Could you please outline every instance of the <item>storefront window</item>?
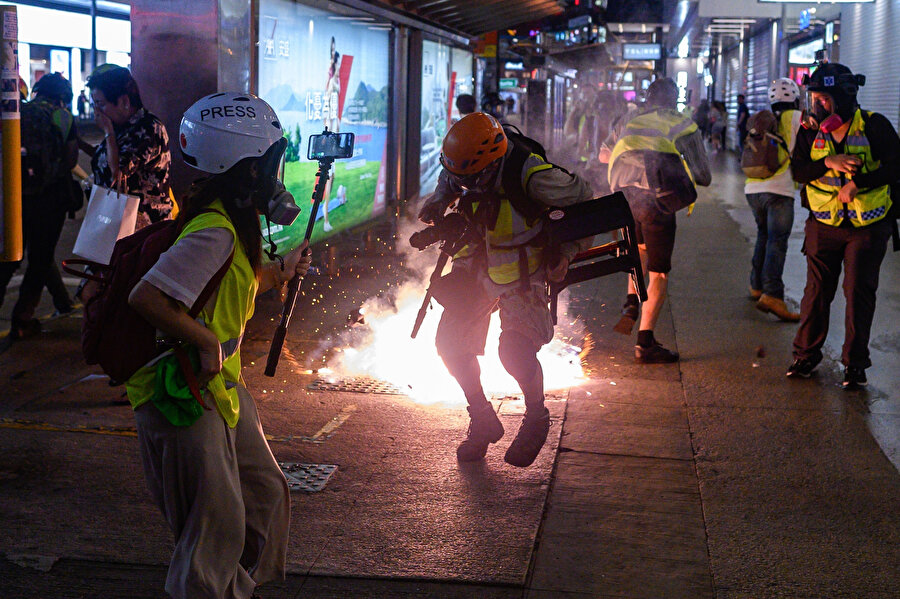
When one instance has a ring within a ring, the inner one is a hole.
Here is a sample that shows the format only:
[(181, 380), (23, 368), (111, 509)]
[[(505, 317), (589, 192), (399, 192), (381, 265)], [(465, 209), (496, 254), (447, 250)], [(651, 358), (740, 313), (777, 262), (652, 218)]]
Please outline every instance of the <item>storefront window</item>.
[[(313, 242), (376, 218), (385, 211), (386, 148), (389, 106), (389, 25), (380, 23), (371, 17), (338, 15), (298, 4), (290, 0), (261, 0), (259, 18), (259, 95), (272, 105), (281, 120), (288, 142), (284, 178), (285, 185), (301, 205), (312, 196), (318, 164), (307, 159), (308, 136), (322, 133), (325, 127), (334, 132), (353, 132), (355, 136), (354, 157), (336, 161), (314, 228)], [(304, 206), (304, 215), (291, 227), (272, 233), (276, 244), (297, 245), (305, 232), (308, 207)]]
[(448, 129), (460, 116), (455, 104), (456, 97), (463, 93), (473, 94), (472, 53), (437, 42), (424, 40), (423, 48), (420, 171), (420, 194), (430, 193), (434, 190), (440, 170), (439, 160), (442, 143)]

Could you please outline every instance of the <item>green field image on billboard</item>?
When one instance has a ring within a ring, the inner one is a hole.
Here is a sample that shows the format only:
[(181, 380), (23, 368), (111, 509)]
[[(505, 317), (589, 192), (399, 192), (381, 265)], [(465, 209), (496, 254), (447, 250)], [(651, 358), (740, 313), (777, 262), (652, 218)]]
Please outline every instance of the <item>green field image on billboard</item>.
[[(324, 218), (319, 218), (314, 227), (310, 244), (314, 244), (334, 234), (361, 224), (371, 219), (373, 202), (381, 162), (367, 162), (361, 167), (347, 168), (347, 163), (337, 161), (334, 166), (334, 180), (331, 187), (332, 206), (342, 184), (345, 188), (346, 200), (343, 204), (329, 208), (329, 222), (332, 227), (332, 231), (324, 232)], [(278, 252), (287, 251), (300, 245), (304, 236), (312, 207), (312, 197), (318, 165), (316, 162), (287, 162), (285, 166), (284, 184), (286, 188), (294, 197), (302, 212), (292, 226), (277, 231), (273, 227), (273, 238), (278, 246)], [(261, 225), (265, 230), (265, 219), (261, 218)]]

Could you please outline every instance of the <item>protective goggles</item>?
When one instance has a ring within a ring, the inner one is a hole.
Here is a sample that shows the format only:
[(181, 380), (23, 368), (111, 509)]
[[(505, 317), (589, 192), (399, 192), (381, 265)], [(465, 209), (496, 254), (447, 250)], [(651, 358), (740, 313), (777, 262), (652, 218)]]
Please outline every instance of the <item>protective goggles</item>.
[[(454, 173), (445, 167), (447, 173), (452, 181), (463, 190), (470, 191), (483, 192), (488, 190), (493, 186), (496, 175), (498, 171), (499, 161), (496, 161), (479, 172), (466, 175), (459, 175)], [(444, 164), (442, 156), (441, 163)]]

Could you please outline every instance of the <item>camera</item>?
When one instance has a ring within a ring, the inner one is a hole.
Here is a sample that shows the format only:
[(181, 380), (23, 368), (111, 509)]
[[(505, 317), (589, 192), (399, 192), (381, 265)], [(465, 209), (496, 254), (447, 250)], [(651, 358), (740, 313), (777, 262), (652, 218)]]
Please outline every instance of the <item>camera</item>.
[(321, 134), (309, 136), (308, 155), (308, 160), (339, 159), (351, 158), (353, 155), (355, 136), (353, 132), (341, 133), (329, 132), (327, 131)]
[[(433, 244), (439, 242), (456, 242), (460, 240), (464, 237), (470, 238), (472, 236), (464, 216), (458, 213), (452, 212), (433, 225), (412, 234), (409, 240), (411, 246), (419, 250), (423, 250)], [(477, 237), (472, 240), (477, 242)]]

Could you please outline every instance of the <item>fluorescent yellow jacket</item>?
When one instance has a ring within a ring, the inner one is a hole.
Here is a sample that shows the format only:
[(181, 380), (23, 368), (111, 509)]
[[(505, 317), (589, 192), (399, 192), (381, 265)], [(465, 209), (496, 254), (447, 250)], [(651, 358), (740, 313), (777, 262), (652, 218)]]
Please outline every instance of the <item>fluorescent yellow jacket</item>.
[[(526, 270), (528, 276), (534, 274), (543, 264), (543, 247), (532, 244), (542, 230), (542, 224), (540, 220), (529, 223), (528, 219), (514, 208), (512, 202), (502, 188), (497, 192), (499, 204), (496, 221), (486, 230), (486, 254), (489, 279), (496, 284), (505, 285), (520, 281), (522, 272)], [(554, 167), (545, 161), (538, 155), (532, 152), (526, 160), (521, 173), (523, 189), (527, 189), (529, 180), (536, 173)], [(465, 248), (457, 257), (468, 255), (469, 249)], [(475, 201), (472, 205), (473, 212), (477, 210), (479, 204)], [(510, 162), (506, 160), (503, 165), (506, 169)]]
[[(234, 235), (234, 256), (230, 267), (222, 279), (213, 302), (208, 302), (199, 315), (205, 326), (214, 332), (221, 345), (224, 357), (222, 370), (210, 382), (204, 390), (204, 399), (208, 399), (211, 395), (220, 414), (230, 427), (236, 426), (239, 418), (239, 401), (235, 385), (243, 383), (241, 372), (240, 345), (246, 323), (252, 315), (258, 282), (248, 259), (221, 202), (217, 199), (208, 207), (217, 212), (205, 212), (190, 220), (181, 232), (175, 243), (188, 234), (208, 228), (225, 228)], [(152, 365), (139, 369), (126, 383), (126, 388), (131, 405), (135, 409), (152, 399), (157, 366)]]
[[(823, 224), (837, 226), (847, 217), (854, 227), (866, 226), (884, 218), (891, 206), (890, 189), (888, 185), (858, 191), (854, 201), (844, 204), (838, 200), (838, 192), (845, 183), (849, 181), (843, 174), (830, 168), (823, 176), (806, 185), (806, 194), (809, 207), (814, 217)], [(869, 173), (879, 169), (880, 163), (873, 158), (870, 145), (865, 133), (865, 122), (861, 110), (857, 108), (846, 135), (844, 153), (860, 157), (863, 161), (860, 173)], [(831, 135), (819, 131), (812, 145), (810, 156), (814, 161), (837, 154)]]
[[(676, 140), (697, 131), (697, 125), (693, 121), (674, 111), (660, 109), (637, 115), (626, 124), (621, 136), (615, 145), (611, 154), (609, 165), (611, 184), (613, 180), (613, 173), (620, 160), (627, 163), (635, 161), (646, 172), (646, 166), (644, 156), (648, 154), (662, 154), (677, 158), (693, 183), (692, 173), (675, 144)], [(648, 189), (648, 179), (652, 174), (644, 172), (642, 181), (620, 182), (616, 188), (631, 186)]]

